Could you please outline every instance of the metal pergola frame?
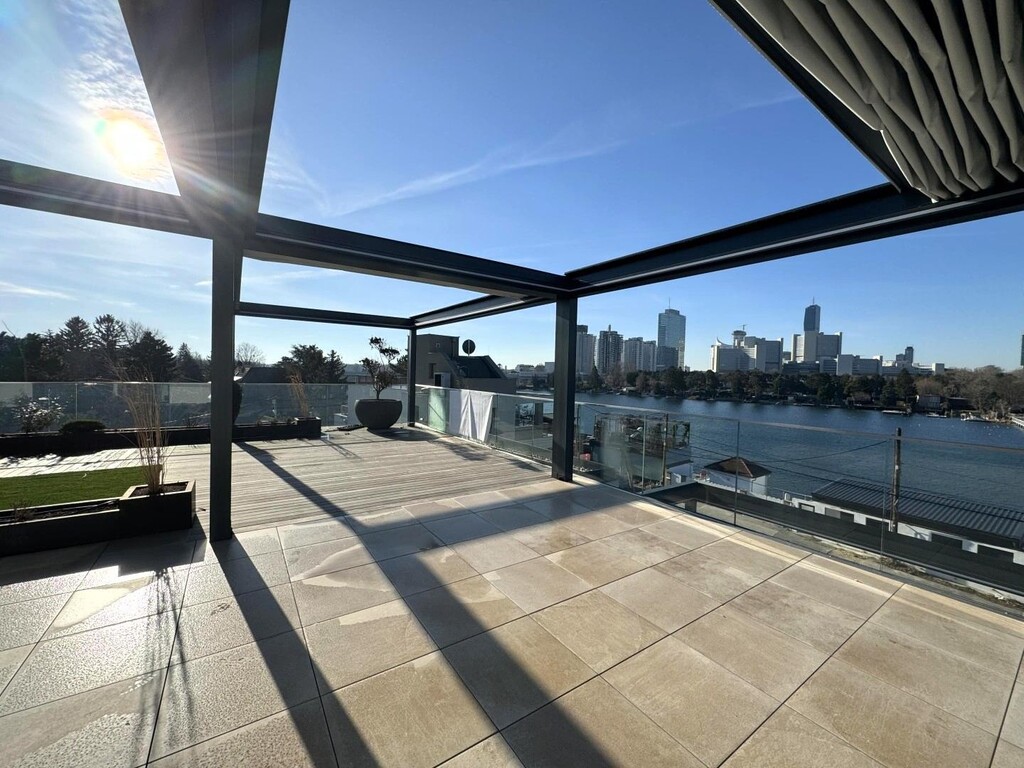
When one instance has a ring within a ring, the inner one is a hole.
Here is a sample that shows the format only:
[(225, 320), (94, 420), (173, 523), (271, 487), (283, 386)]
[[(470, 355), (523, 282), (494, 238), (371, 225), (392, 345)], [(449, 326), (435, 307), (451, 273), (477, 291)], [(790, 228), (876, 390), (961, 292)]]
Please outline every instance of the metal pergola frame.
[[(409, 419), (413, 413), (415, 336), (420, 329), (555, 303), (555, 382), (552, 475), (563, 480), (572, 480), (572, 405), (575, 394), (575, 332), (578, 298), (1024, 210), (1024, 187), (1002, 188), (936, 204), (908, 186), (881, 139), (785, 53), (733, 0), (712, 0), (716, 7), (888, 178), (888, 183), (572, 271), (562, 275), (443, 250), (259, 213), (259, 206), (290, 0), (180, 0), (174, 3), (119, 2), (165, 145), (180, 195), (153, 192), (0, 159), (0, 204), (204, 238), (212, 241), (211, 458), (210, 537), (215, 540), (231, 537), (231, 414), (235, 317), (240, 316), (403, 329), (409, 333)], [(244, 257), (377, 275), (476, 291), (484, 296), (406, 318), (261, 304), (240, 301), (241, 270)]]

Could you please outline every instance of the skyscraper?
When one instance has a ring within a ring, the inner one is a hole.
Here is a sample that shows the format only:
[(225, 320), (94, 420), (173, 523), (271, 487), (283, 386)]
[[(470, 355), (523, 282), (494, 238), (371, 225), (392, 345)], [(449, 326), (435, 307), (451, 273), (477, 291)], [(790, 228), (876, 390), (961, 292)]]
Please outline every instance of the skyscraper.
[(815, 362), (818, 358), (818, 338), (820, 330), (821, 307), (813, 303), (805, 309), (803, 325), (803, 337), (802, 354), (797, 360), (809, 362)]
[(677, 349), (676, 365), (682, 369), (684, 363), (686, 319), (678, 310), (668, 308), (658, 315), (658, 334), (657, 343), (658, 347), (667, 347)]
[(640, 370), (650, 372), (656, 370), (656, 354), (657, 346), (655, 341), (644, 341), (642, 353)]
[(607, 330), (600, 331), (597, 343), (596, 358), (596, 365), (599, 373), (603, 375), (610, 373), (616, 365), (622, 365), (623, 337), (609, 326)]
[(576, 373), (585, 376), (590, 374), (595, 364), (595, 348), (596, 340), (593, 334), (588, 333), (588, 325), (578, 325), (576, 339), (576, 354), (577, 368)]
[(820, 331), (820, 325), (821, 307), (813, 303), (805, 309), (803, 328), (805, 334)]
[(642, 370), (643, 356), (643, 347), (644, 341), (642, 337), (633, 337), (626, 339), (623, 343), (623, 356), (622, 360), (623, 368), (623, 372), (627, 373)]

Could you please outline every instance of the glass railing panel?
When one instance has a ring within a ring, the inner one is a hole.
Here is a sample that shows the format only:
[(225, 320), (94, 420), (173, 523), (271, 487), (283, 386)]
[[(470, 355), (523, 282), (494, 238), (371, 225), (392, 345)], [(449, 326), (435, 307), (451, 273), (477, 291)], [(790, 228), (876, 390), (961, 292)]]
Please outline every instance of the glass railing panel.
[(542, 462), (549, 462), (551, 454), (551, 420), (554, 403), (549, 399), (526, 396), (444, 388), (418, 385), (416, 422), (436, 431), (487, 444), (494, 448)]
[[(885, 522), (858, 509), (834, 503), (833, 495), (838, 489), (887, 488), (891, 466), (891, 441), (884, 435), (780, 424), (739, 422), (737, 426), (738, 450), (731, 462), (735, 524), (775, 535), (792, 529), (810, 535), (800, 539), (801, 543), (826, 552), (843, 545), (880, 552), (885, 532)], [(815, 536), (829, 543), (818, 544)]]
[(576, 402), (575, 465), (577, 471), (607, 484), (639, 493), (647, 493), (688, 481), (692, 473), (692, 459), (690, 449), (690, 421), (678, 414), (646, 409), (585, 402)]
[[(1002, 431), (989, 436), (993, 445), (942, 442), (919, 438), (893, 438), (893, 469), (887, 489), (887, 518), (895, 523), (895, 531), (884, 536), (882, 551), (887, 556), (966, 578), (970, 581), (1024, 593), (1024, 482), (1021, 471), (1024, 461), (1024, 431), (1011, 425), (983, 427)], [(878, 503), (876, 497), (865, 499), (865, 503)]]

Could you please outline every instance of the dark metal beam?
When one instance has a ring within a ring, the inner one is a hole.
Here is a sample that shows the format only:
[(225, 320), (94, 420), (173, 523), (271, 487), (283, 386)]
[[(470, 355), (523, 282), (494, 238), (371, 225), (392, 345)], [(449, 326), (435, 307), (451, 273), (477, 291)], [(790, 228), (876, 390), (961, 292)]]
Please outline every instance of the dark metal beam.
[(199, 231), (190, 221), (180, 198), (174, 195), (133, 187), (0, 159), (0, 204), (13, 206), (186, 235), (198, 235)]
[(780, 73), (816, 107), (866, 158), (886, 178), (901, 191), (910, 191), (911, 188), (885, 144), (881, 133), (868, 126), (801, 65), (745, 11), (739, 0), (710, 0), (733, 26), (778, 69)]
[(553, 298), (572, 289), (572, 282), (560, 275), (419, 245), (263, 214), (259, 214), (256, 232), (246, 243), (248, 257), (269, 261), (339, 269), (386, 277), (394, 277), (508, 296), (542, 296)]
[(576, 341), (577, 311), (577, 298), (562, 298), (556, 302), (555, 336), (554, 407), (552, 423), (552, 477), (571, 483), (573, 477), (575, 428)]
[(208, 237), (251, 233), (259, 206), (289, 4), (289, 0), (177, 0), (173, 2), (143, 2), (120, 0), (123, 15), (183, 202), (191, 219)]
[(598, 264), (569, 272), (567, 276), (586, 284), (576, 295), (586, 296), (813, 252), (1024, 210), (1024, 189), (1014, 189), (933, 203), (917, 193), (901, 193), (889, 185), (882, 185)]
[(247, 302), (239, 302), (236, 312), (238, 316), (261, 318), (312, 322), (370, 327), (408, 329), (413, 327), (412, 321), (406, 318), (389, 316), (364, 314)]
[(491, 316), (552, 303), (553, 299), (539, 298), (528, 298), (516, 299), (500, 296), (486, 296), (413, 316), (412, 320), (417, 328), (422, 329)]
[(210, 527), (209, 536), (212, 542), (232, 538), (231, 512), (232, 508), (232, 417), (235, 340), (235, 291), (236, 277), (242, 263), (241, 244), (239, 239), (217, 238), (213, 240), (212, 287), (210, 456)]

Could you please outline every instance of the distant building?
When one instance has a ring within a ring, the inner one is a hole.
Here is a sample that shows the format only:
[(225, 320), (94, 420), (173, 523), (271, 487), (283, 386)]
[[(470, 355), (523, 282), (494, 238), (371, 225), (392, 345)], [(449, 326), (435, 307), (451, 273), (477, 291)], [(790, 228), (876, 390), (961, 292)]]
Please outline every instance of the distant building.
[(662, 347), (670, 347), (676, 349), (677, 353), (675, 365), (682, 368), (685, 360), (685, 345), (686, 317), (677, 310), (669, 308), (658, 314), (658, 331), (657, 346)]
[(711, 353), (710, 370), (719, 373), (723, 373), (735, 371), (746, 371), (750, 369), (750, 357), (743, 348), (733, 345), (728, 345), (720, 341), (711, 347)]
[(820, 332), (821, 307), (814, 302), (805, 309), (803, 328), (805, 334)]
[(816, 346), (816, 359), (820, 360), (828, 358), (836, 359), (842, 352), (842, 331), (835, 334), (827, 334), (819, 333), (817, 337)]
[(768, 489), (768, 480), (772, 470), (738, 456), (735, 456), (706, 465), (698, 477), (702, 481), (737, 489), (738, 491), (746, 493), (766, 494)]
[(733, 331), (733, 343), (731, 347), (719, 341), (711, 349), (711, 370), (718, 373), (738, 371), (756, 370), (767, 373), (780, 373), (783, 367), (783, 339), (772, 340), (745, 334), (744, 330)]
[(820, 332), (821, 307), (815, 303), (805, 308), (803, 328), (803, 334), (797, 334), (793, 335), (791, 362), (815, 363), (824, 359), (837, 358), (842, 352), (842, 333), (830, 334), (824, 334)]
[(577, 359), (576, 374), (585, 376), (590, 374), (595, 364), (595, 357), (596, 339), (594, 335), (589, 333), (588, 325), (577, 325), (576, 345), (576, 361)]
[(670, 368), (678, 367), (678, 349), (674, 347), (656, 345), (655, 370), (660, 371)]
[(514, 394), (516, 390), (516, 380), (505, 376), (496, 363), (487, 355), (469, 356), (459, 354), (459, 337), (431, 334), (419, 334), (416, 338), (416, 383), (420, 384), (510, 394)]
[(898, 376), (902, 371), (906, 371), (913, 376), (927, 376), (944, 374), (944, 363), (915, 363), (915, 351), (913, 346), (907, 346), (903, 352), (896, 355), (894, 360), (882, 362), (881, 375), (886, 376)]
[(656, 370), (656, 355), (657, 345), (655, 341), (644, 341), (642, 350), (640, 370), (650, 372)]
[(621, 365), (622, 361), (623, 343), (623, 336), (612, 329), (609, 325), (607, 330), (599, 333), (596, 352), (596, 365), (599, 373), (603, 375), (610, 373), (616, 365)]
[(858, 355), (842, 354), (837, 357), (837, 365), (836, 374), (840, 376), (845, 375), (862, 376), (881, 375), (881, 360), (877, 358), (862, 358)]
[(643, 370), (642, 365), (643, 348), (644, 342), (643, 337), (632, 337), (623, 341), (622, 367), (624, 373), (633, 372)]

